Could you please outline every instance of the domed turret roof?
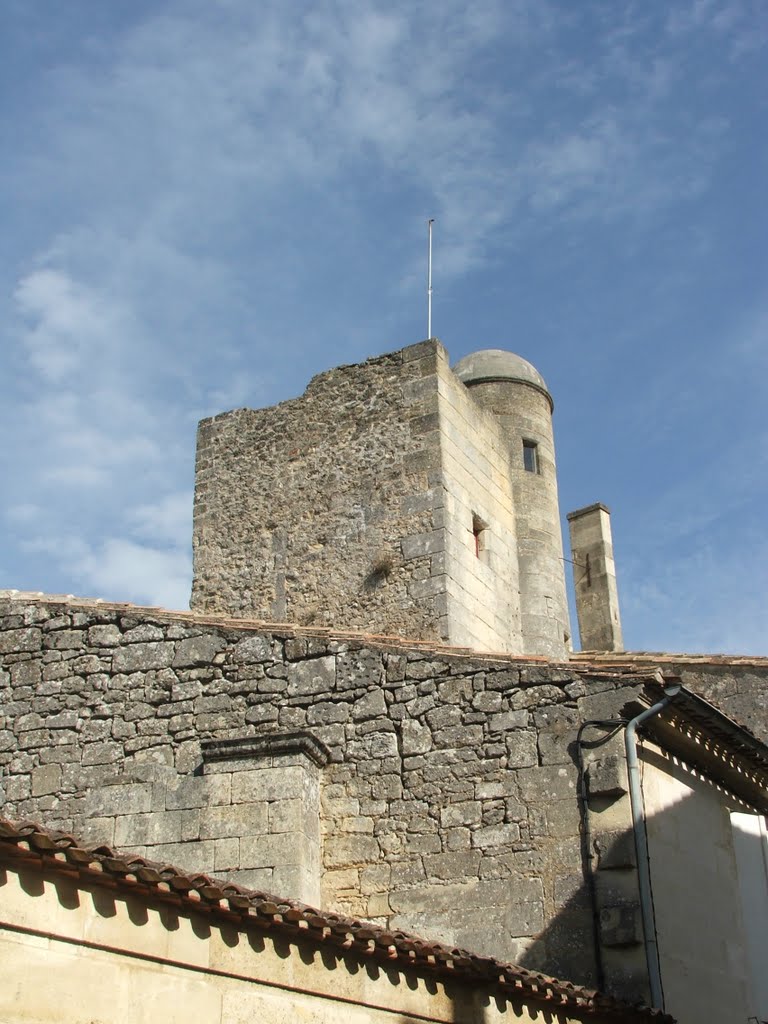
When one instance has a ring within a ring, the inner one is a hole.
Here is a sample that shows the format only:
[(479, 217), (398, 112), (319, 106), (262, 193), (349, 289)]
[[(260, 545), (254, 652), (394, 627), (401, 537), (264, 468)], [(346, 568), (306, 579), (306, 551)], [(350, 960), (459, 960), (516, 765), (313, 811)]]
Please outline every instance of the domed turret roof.
[(453, 371), (462, 382), (469, 385), (495, 381), (514, 381), (528, 384), (543, 392), (552, 401), (549, 391), (543, 377), (530, 362), (511, 352), (499, 349), (485, 349), (467, 355), (455, 364)]

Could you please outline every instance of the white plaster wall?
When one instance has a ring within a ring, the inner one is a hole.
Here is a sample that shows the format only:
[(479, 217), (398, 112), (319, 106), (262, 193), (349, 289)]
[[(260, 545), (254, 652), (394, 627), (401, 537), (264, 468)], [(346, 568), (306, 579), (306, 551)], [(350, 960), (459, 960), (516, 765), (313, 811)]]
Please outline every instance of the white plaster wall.
[(751, 976), (750, 1005), (750, 1015), (762, 1020), (768, 1020), (768, 836), (765, 819), (755, 814), (735, 812), (731, 817), (746, 937), (749, 971)]
[[(478, 406), (467, 389), (452, 373), (446, 359), (438, 364), (438, 391), (440, 398), (440, 446), (445, 499), (445, 545), (448, 605), (449, 642), (486, 651), (522, 653), (516, 529), (509, 469), (508, 449), (498, 424), (493, 416)], [(475, 549), (472, 519), (476, 515), (489, 525), (483, 533), (483, 550), (478, 558)]]
[[(0, 871), (0, 962), (3, 966), (3, 983), (0, 987), (0, 1019), (6, 1024), (96, 1024), (190, 1024), (284, 1024), (288, 1021), (309, 1024), (415, 1024), (419, 1021), (460, 1024), (542, 1021), (541, 1010), (502, 1003), (478, 990), (409, 976), (375, 963), (361, 965), (330, 949), (298, 948), (279, 937), (254, 929), (248, 934), (211, 922), (202, 915), (194, 920), (177, 914), (172, 906), (160, 910), (98, 889), (93, 893), (70, 884), (27, 877), (23, 888), (16, 873)], [(568, 1024), (578, 1019), (556, 1011), (545, 1014), (555, 1024)]]
[(730, 814), (739, 802), (710, 781), (650, 745), (644, 745), (642, 761), (642, 786), (647, 822), (650, 865), (661, 972), (667, 1011), (676, 1017), (680, 1024), (701, 1024), (706, 1021), (721, 1024), (745, 1024), (749, 1016), (747, 997), (749, 973)]

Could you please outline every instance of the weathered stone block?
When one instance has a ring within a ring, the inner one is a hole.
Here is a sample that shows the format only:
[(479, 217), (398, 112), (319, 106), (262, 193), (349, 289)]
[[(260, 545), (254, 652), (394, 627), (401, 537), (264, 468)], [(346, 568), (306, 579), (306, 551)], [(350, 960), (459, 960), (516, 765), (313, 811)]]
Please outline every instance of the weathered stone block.
[(387, 715), (387, 707), (383, 690), (373, 690), (357, 700), (352, 707), (352, 718), (356, 720), (363, 720), (376, 719)]
[(198, 808), (229, 804), (231, 796), (231, 777), (227, 774), (220, 775), (187, 777), (179, 780), (177, 785), (169, 784), (166, 790), (165, 799), (165, 805), (168, 810)]
[(491, 714), (488, 718), (488, 728), (491, 733), (499, 732), (504, 733), (512, 730), (523, 729), (528, 725), (528, 713), (525, 709), (494, 714)]
[[(313, 836), (319, 836), (319, 817), (316, 810), (312, 816), (312, 808), (306, 805), (302, 799), (281, 799), (268, 804), (268, 830), (270, 834), (275, 834), (291, 832), (296, 833), (304, 832)], [(353, 821), (357, 822), (361, 820), (356, 817)]]
[(9, 666), (10, 678), (11, 684), (15, 687), (22, 687), (26, 686), (35, 687), (39, 685), (41, 677), (41, 666), (38, 660), (20, 662)]
[(290, 663), (288, 667), (288, 687), (287, 691), (289, 696), (305, 696), (328, 692), (329, 693), (334, 689), (335, 681), (335, 659), (332, 655), (325, 657)]
[(147, 813), (152, 810), (153, 800), (153, 786), (151, 782), (106, 785), (90, 790), (86, 796), (85, 806), (86, 812), (89, 816), (106, 816), (129, 815)]
[(324, 845), (324, 861), (328, 867), (335, 867), (370, 863), (378, 860), (380, 853), (376, 839), (364, 835), (328, 836)]
[(515, 822), (478, 828), (473, 832), (472, 839), (473, 846), (484, 850), (509, 845), (520, 838), (520, 828)]
[(106, 742), (104, 743), (94, 742), (86, 745), (83, 750), (82, 763), (84, 766), (91, 765), (114, 764), (119, 762), (123, 756), (123, 745), (115, 742)]
[(62, 773), (61, 765), (55, 764), (48, 764), (34, 769), (31, 776), (31, 794), (35, 797), (57, 793), (60, 789)]
[(559, 799), (572, 799), (576, 789), (576, 772), (575, 767), (571, 769), (564, 766), (545, 766), (537, 768), (524, 768), (516, 774), (523, 800), (529, 803), (537, 803)]
[(481, 854), (478, 850), (464, 850), (455, 852), (441, 854), (429, 855), (424, 858), (424, 865), (428, 877), (450, 881), (477, 878)]
[(595, 834), (593, 838), (593, 844), (597, 857), (597, 867), (601, 870), (609, 870), (635, 867), (637, 862), (636, 857), (636, 847), (634, 834), (630, 829)]
[(476, 693), (472, 700), (472, 705), (475, 710), (486, 713), (496, 712), (500, 711), (502, 704), (502, 697), (500, 692), (496, 691), (488, 691), (482, 690)]
[(63, 630), (50, 634), (46, 638), (46, 646), (51, 649), (58, 650), (76, 650), (82, 648), (84, 644), (84, 635), (83, 630)]
[(203, 841), (183, 842), (160, 844), (148, 848), (147, 855), (153, 859), (172, 864), (184, 870), (196, 873), (202, 871), (214, 873), (215, 844), (212, 840)]
[(629, 946), (641, 943), (643, 936), (640, 909), (637, 905), (625, 905), (602, 908), (599, 915), (601, 942), (608, 947), (620, 947)]
[(231, 806), (208, 806), (201, 816), (200, 835), (202, 839), (214, 839), (260, 835), (268, 832), (268, 820), (267, 805), (263, 803), (250, 803)]
[(244, 664), (266, 662), (272, 660), (272, 637), (253, 635), (240, 640), (235, 645), (232, 651), (233, 662)]
[(112, 623), (105, 625), (91, 625), (87, 632), (87, 636), (88, 644), (95, 647), (114, 647), (120, 644), (122, 636), (118, 627)]
[(402, 798), (403, 788), (402, 781), (400, 775), (392, 774), (377, 777), (372, 780), (371, 785), (371, 793), (374, 798), (383, 800), (398, 799)]
[(171, 665), (174, 654), (174, 644), (166, 642), (153, 642), (149, 643), (136, 643), (129, 646), (115, 649), (113, 656), (113, 671), (127, 673), (166, 668)]
[(623, 758), (613, 754), (588, 764), (586, 771), (588, 787), (590, 796), (601, 796), (620, 797), (628, 791), (626, 764)]
[(138, 845), (145, 846), (180, 842), (181, 836), (181, 812), (177, 811), (161, 813), (131, 814), (117, 817), (115, 825), (115, 842), (117, 846), (131, 847)]
[(142, 642), (148, 642), (161, 641), (165, 638), (163, 628), (154, 624), (145, 622), (141, 622), (125, 631), (121, 642), (130, 644)]
[(55, 715), (48, 716), (45, 720), (45, 727), (51, 729), (72, 729), (76, 727), (78, 722), (78, 713), (75, 711), (63, 711)]
[(464, 801), (441, 808), (440, 813), (440, 823), (442, 827), (449, 827), (475, 824), (479, 824), (481, 820), (481, 805), (475, 801)]
[(218, 873), (224, 873), (228, 874), (233, 871), (238, 869), (240, 865), (240, 844), (238, 838), (228, 838), (214, 841), (214, 870)]
[(513, 709), (530, 708), (537, 707), (543, 704), (561, 702), (564, 698), (564, 694), (561, 688), (553, 685), (541, 685), (537, 686), (530, 686), (510, 696), (510, 704)]
[(240, 859), (241, 869), (248, 869), (301, 863), (306, 854), (306, 848), (304, 843), (297, 843), (296, 836), (291, 833), (272, 835), (266, 833), (261, 835), (252, 835), (240, 839)]
[(535, 731), (516, 730), (508, 735), (506, 742), (508, 753), (508, 767), (513, 768), (527, 768), (538, 764), (537, 736)]
[(302, 798), (306, 787), (310, 784), (306, 768), (299, 766), (290, 766), (278, 768), (258, 769), (234, 773), (232, 777), (232, 800), (234, 804), (292, 798)]
[(214, 634), (205, 634), (200, 636), (188, 638), (180, 641), (172, 662), (172, 668), (184, 668), (198, 666), (206, 666), (212, 664), (215, 656), (226, 647), (226, 641)]
[(37, 626), (20, 629), (10, 629), (0, 632), (0, 654), (11, 654), (19, 652), (33, 652), (40, 651), (42, 647), (42, 632)]
[(346, 722), (349, 718), (350, 714), (350, 710), (349, 706), (341, 702), (319, 702), (310, 707), (307, 712), (307, 723), (310, 725), (324, 725), (332, 723)]

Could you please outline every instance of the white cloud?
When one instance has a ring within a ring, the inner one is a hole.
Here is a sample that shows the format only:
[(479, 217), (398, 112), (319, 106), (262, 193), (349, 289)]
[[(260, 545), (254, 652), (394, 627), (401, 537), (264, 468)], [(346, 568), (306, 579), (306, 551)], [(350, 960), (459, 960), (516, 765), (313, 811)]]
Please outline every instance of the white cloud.
[(135, 603), (157, 605), (172, 609), (188, 608), (190, 594), (191, 558), (189, 554), (177, 549), (161, 549), (140, 544), (121, 538), (107, 538), (97, 550), (87, 552), (72, 567), (74, 578), (82, 580), (87, 587), (93, 588), (100, 594), (121, 595), (118, 600), (129, 600)]
[(156, 541), (174, 543), (181, 546), (191, 544), (192, 524), (193, 494), (190, 489), (165, 495), (156, 502), (140, 505), (130, 511), (129, 520), (132, 530), (136, 535)]
[(48, 537), (24, 544), (26, 551), (46, 554), (56, 559), (66, 572), (71, 583), (70, 590), (79, 596), (179, 609), (188, 608), (191, 576), (191, 554), (179, 546), (160, 547), (135, 541), (122, 537), (105, 537), (93, 544), (79, 536), (72, 534)]
[(9, 505), (5, 510), (6, 518), (11, 522), (22, 524), (33, 524), (41, 519), (43, 512), (41, 506), (28, 502), (15, 505)]
[(58, 384), (64, 379), (79, 371), (84, 361), (98, 359), (99, 351), (107, 348), (113, 335), (124, 330), (119, 312), (93, 290), (77, 282), (67, 273), (52, 269), (40, 269), (22, 278), (17, 287), (15, 296), (21, 316), (31, 324), (21, 337), (31, 364), (42, 377), (53, 384)]

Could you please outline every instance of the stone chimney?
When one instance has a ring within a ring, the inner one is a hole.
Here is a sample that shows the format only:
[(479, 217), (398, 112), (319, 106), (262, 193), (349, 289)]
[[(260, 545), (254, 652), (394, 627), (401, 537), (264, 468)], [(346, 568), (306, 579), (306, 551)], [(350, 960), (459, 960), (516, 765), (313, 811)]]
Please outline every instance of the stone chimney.
[(572, 554), (576, 605), (581, 649), (589, 651), (622, 651), (623, 644), (610, 522), (610, 511), (601, 502), (568, 513)]

